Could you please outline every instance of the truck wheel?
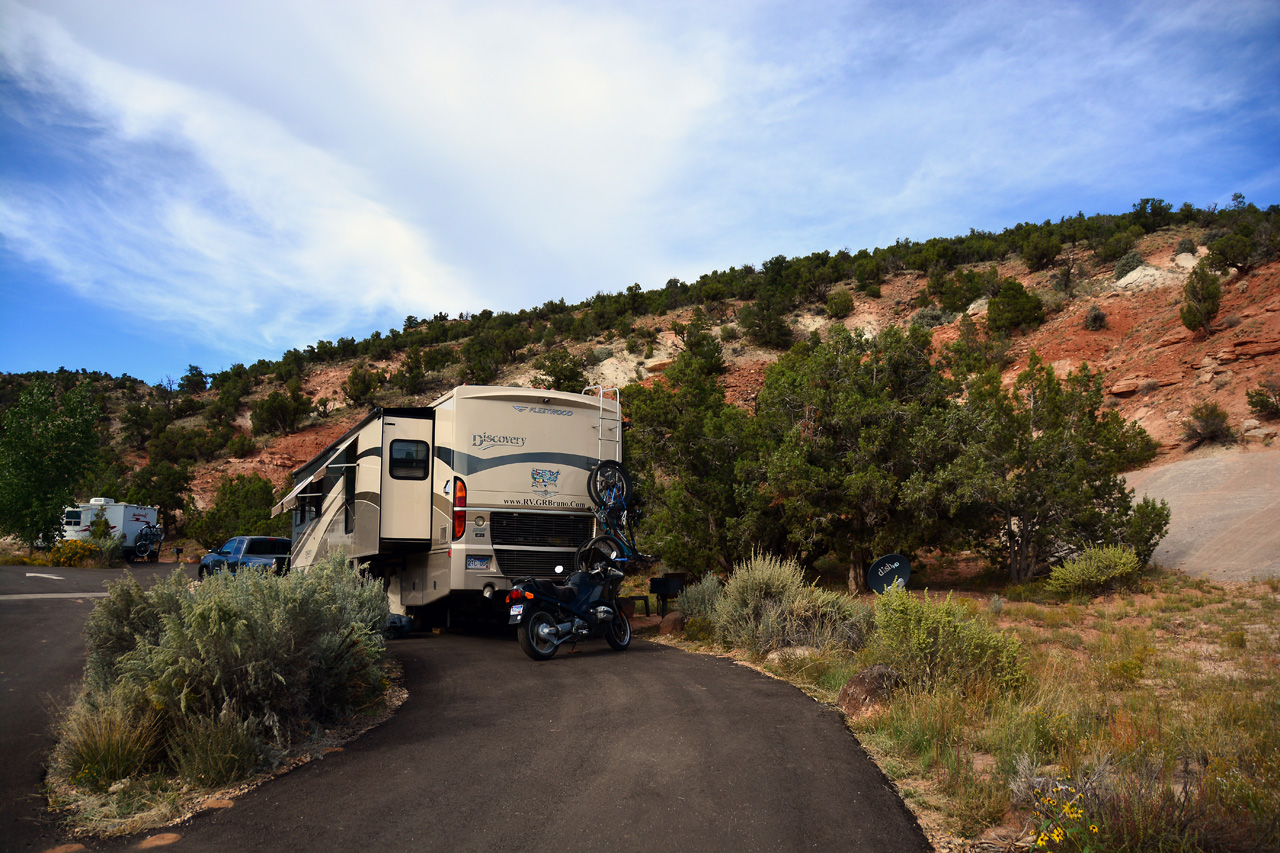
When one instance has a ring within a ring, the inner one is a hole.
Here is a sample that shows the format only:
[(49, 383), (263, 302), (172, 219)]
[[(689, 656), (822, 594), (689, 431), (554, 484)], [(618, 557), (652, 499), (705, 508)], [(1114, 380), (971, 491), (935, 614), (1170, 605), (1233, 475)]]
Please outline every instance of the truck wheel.
[(557, 626), (551, 614), (544, 610), (536, 610), (520, 623), (518, 630), (518, 639), (522, 650), (535, 661), (543, 661), (551, 659), (558, 649), (558, 644), (547, 634), (554, 634)]

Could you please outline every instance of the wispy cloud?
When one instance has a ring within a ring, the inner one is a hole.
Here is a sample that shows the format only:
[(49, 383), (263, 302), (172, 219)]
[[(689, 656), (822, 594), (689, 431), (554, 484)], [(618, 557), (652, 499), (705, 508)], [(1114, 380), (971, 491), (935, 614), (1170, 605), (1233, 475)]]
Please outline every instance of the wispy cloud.
[(55, 286), (106, 305), (130, 304), (203, 333), (238, 358), (440, 311), (510, 309), (695, 275), (714, 267), (843, 246), (855, 248), (1098, 209), (1120, 210), (1144, 195), (1205, 204), (1239, 190), (1263, 202), (1276, 193), (1280, 8), (1268, 1), (1093, 4), (824, 2), (632, 3), (277, 0), (207, 4), (46, 0), (34, 8), (0, 0), (0, 125), (19, 153), (0, 167), (0, 227), (7, 247)]

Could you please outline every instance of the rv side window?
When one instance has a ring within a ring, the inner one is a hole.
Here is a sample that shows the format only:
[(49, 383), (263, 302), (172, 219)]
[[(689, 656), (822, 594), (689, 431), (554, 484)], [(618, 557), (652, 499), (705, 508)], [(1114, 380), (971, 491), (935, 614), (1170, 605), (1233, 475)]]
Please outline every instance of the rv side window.
[(81, 512), (77, 510), (78, 511), (66, 511), (64, 518), (64, 525), (73, 526), (78, 526), (81, 522)]
[(391, 477), (395, 479), (426, 480), (428, 471), (429, 449), (427, 442), (413, 440), (392, 440), (390, 444), (390, 457), (389, 472)]

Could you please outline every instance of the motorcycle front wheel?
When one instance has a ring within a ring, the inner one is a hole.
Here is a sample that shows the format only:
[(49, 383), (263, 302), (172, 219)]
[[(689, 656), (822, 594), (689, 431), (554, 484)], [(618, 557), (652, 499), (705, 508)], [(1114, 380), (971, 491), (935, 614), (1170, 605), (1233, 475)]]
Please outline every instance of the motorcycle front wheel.
[(559, 646), (553, 638), (556, 630), (556, 624), (552, 615), (544, 610), (536, 610), (521, 622), (518, 628), (518, 638), (521, 649), (531, 658), (536, 661), (544, 661), (554, 657)]
[(610, 646), (616, 651), (622, 651), (628, 649), (632, 636), (631, 627), (627, 616), (622, 611), (619, 602), (615, 600), (613, 606), (614, 615), (605, 630), (605, 637)]

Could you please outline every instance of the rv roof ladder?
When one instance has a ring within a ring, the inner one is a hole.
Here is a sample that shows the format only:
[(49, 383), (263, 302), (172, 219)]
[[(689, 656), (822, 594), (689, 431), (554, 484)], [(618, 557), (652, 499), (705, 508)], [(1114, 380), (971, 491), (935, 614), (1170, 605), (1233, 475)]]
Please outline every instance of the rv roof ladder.
[[(620, 391), (617, 387), (607, 388), (602, 385), (596, 385), (585, 388), (583, 394), (598, 396), (599, 401), (598, 422), (596, 428), (598, 432), (598, 458), (602, 460), (609, 459), (620, 462), (622, 458), (621, 449), (622, 423)], [(618, 402), (616, 414), (607, 410), (604, 404), (607, 398)], [(611, 445), (612, 455), (606, 456), (606, 445)]]

